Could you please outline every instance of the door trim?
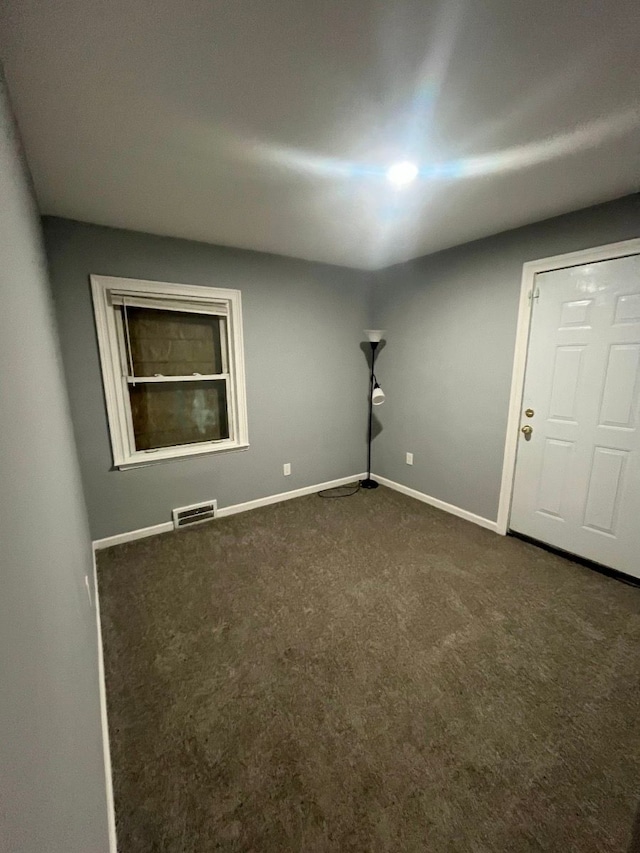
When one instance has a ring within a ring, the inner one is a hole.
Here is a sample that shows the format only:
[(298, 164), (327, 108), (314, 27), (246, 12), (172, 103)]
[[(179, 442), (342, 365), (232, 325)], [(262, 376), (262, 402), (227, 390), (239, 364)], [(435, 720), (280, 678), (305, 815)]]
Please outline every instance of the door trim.
[(533, 291), (536, 274), (574, 266), (619, 258), (640, 253), (640, 238), (629, 240), (527, 262), (523, 264), (511, 386), (497, 522), (497, 532), (505, 536), (508, 531), (514, 482), (520, 413), (524, 388), (524, 383), (533, 300), (529, 296)]

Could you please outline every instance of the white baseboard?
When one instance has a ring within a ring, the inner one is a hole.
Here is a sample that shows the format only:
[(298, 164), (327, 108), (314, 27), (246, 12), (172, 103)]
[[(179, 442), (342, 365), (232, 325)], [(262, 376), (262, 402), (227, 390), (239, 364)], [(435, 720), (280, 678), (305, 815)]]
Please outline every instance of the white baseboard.
[(103, 648), (96, 561), (95, 548), (93, 554), (93, 566), (94, 600), (96, 616), (98, 664), (99, 694), (105, 776), (109, 848), (109, 853), (117, 853), (116, 825), (109, 737)]
[[(251, 501), (219, 508), (216, 512), (215, 518), (224, 517), (280, 502), (308, 495), (323, 490), (346, 485), (366, 477), (366, 472), (334, 480), (260, 498)], [(159, 524), (96, 540), (93, 541), (94, 551), (151, 536), (174, 530), (173, 522), (165, 522)]]
[[(216, 513), (216, 519), (315, 493), (322, 490), (346, 485), (366, 477), (365, 472), (351, 476), (268, 496), (239, 504), (219, 508)], [(498, 532), (497, 522), (485, 518), (376, 474), (371, 474), (380, 484), (490, 530)], [(172, 521), (158, 524), (93, 541), (94, 551), (174, 530)]]
[(173, 523), (170, 521), (148, 527), (126, 532), (101, 539), (93, 541), (94, 550), (97, 550), (121, 544), (143, 538), (171, 531), (174, 529)]
[(327, 489), (335, 488), (353, 483), (365, 477), (367, 473), (360, 473), (347, 477), (278, 494), (218, 509), (216, 513), (216, 518), (223, 517), (250, 510), (264, 506), (312, 494)]
[(376, 479), (380, 484), (435, 507), (498, 533), (498, 526), (496, 522), (477, 515), (461, 508), (425, 494), (416, 490), (398, 483), (373, 473), (372, 477)]

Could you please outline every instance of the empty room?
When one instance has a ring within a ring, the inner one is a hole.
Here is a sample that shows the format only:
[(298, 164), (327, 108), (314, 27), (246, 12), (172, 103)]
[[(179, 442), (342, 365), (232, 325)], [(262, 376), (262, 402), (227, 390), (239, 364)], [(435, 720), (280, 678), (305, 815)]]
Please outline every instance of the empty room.
[(0, 490), (0, 852), (19, 853), (640, 853), (640, 11), (636, 0), (602, 2), (419, 0), (270, 0), (5, 0), (0, 6)]

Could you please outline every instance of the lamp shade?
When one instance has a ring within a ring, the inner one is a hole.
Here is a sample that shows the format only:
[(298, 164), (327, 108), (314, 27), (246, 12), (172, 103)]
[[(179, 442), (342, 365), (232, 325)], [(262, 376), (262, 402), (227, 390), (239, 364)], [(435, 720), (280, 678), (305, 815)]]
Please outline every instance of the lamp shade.
[(364, 331), (368, 338), (371, 343), (379, 343), (381, 340), (386, 330), (376, 330), (368, 329)]
[(372, 403), (374, 406), (381, 405), (385, 400), (385, 395), (380, 386), (376, 383), (373, 390), (372, 395)]

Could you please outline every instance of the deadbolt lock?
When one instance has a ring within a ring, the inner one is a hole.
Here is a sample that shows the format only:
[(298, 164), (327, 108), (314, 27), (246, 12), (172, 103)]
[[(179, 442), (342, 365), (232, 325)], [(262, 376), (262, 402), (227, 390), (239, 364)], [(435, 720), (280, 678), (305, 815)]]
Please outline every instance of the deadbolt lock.
[(533, 431), (532, 427), (528, 425), (526, 425), (521, 428), (521, 431), (524, 435), (526, 440), (528, 441), (531, 439), (531, 435)]
[(524, 414), (529, 418), (533, 417), (534, 415), (535, 414), (533, 409), (529, 408), (527, 408)]

